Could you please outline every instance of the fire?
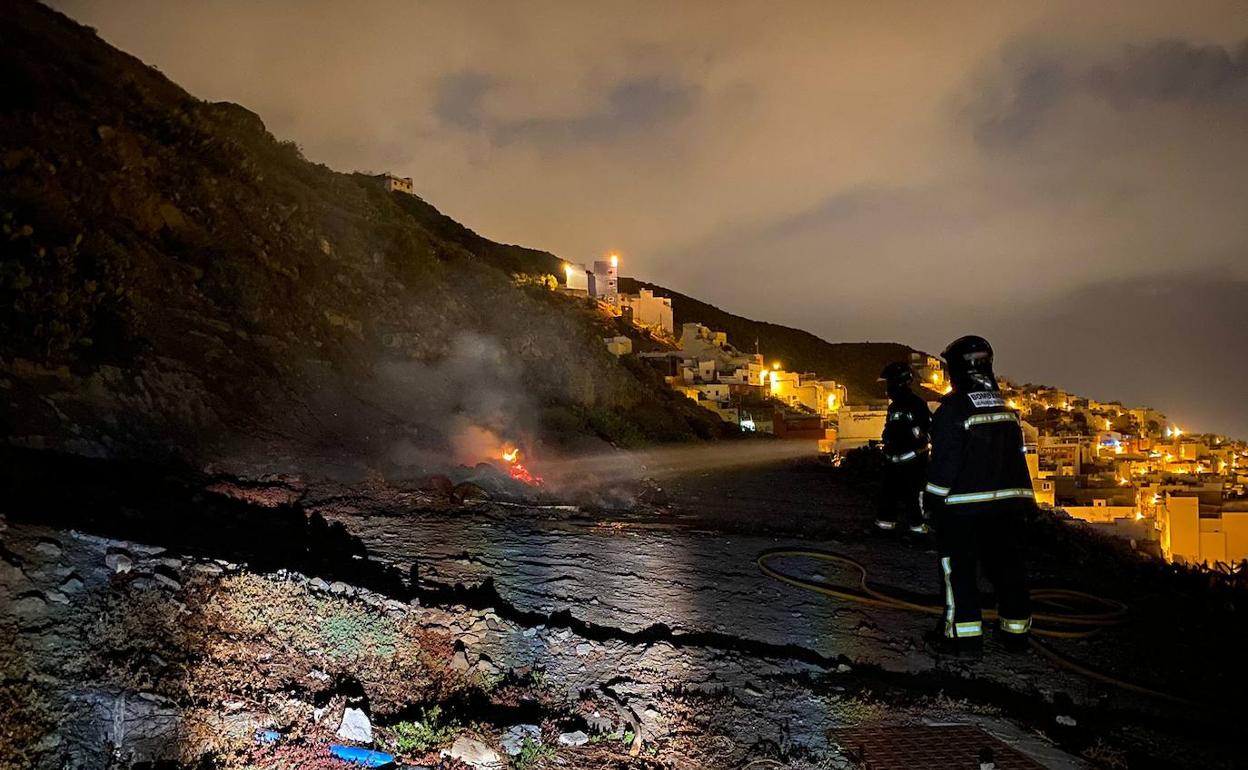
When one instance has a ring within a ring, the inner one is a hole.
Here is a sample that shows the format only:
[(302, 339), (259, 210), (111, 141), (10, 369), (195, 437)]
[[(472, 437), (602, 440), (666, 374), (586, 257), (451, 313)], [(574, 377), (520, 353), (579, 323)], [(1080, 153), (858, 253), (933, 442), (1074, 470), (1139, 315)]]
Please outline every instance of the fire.
[(519, 448), (511, 447), (503, 450), (501, 454), (501, 459), (507, 464), (509, 472), (512, 478), (532, 486), (541, 486), (544, 480), (539, 476), (532, 473), (519, 462), (520, 454)]

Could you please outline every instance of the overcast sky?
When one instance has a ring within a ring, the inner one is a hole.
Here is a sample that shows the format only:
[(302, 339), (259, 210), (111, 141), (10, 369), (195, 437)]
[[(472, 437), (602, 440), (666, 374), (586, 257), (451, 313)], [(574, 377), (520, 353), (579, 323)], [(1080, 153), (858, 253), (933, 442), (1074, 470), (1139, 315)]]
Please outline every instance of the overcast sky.
[(205, 99), (236, 101), (257, 112), (278, 137), (296, 140), (309, 158), (342, 170), (390, 171), (414, 178), (418, 194), (489, 238), (547, 249), (567, 259), (588, 260), (612, 248), (624, 255), (624, 273), (665, 284), (744, 315), (800, 326), (831, 340), (895, 340), (936, 351), (952, 336), (975, 331), (995, 341), (1002, 374), (1164, 408), (1185, 428), (1248, 434), (1248, 172), (1248, 8), (1242, 0), (1187, 2), (731, 2), (262, 2), (62, 0), (54, 4)]

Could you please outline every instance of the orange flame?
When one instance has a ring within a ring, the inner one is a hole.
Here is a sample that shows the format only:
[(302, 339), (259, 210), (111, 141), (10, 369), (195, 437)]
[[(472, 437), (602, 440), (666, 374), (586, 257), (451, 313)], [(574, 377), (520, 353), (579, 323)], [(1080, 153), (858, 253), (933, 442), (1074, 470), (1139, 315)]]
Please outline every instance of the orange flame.
[(539, 486), (543, 484), (543, 479), (539, 476), (532, 473), (519, 462), (520, 452), (518, 448), (513, 447), (502, 450), (501, 459), (509, 465), (509, 472), (511, 477), (524, 483), (533, 486)]

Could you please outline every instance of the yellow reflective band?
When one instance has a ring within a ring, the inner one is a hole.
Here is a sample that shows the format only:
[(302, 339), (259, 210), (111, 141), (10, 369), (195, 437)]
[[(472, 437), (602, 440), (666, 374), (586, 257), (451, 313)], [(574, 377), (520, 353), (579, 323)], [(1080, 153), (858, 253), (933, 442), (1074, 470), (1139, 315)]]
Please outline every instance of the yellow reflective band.
[(925, 488), (927, 492), (944, 497), (950, 493), (950, 488), (940, 486), (930, 482), (927, 483)]
[(940, 561), (944, 580), (946, 605), (945, 622), (946, 636), (952, 636), (953, 621), (955, 609), (954, 596), (951, 583), (951, 559), (948, 557), (942, 557)]
[(1027, 633), (1031, 628), (1033, 618), (1029, 617), (1024, 620), (1013, 620), (1000, 617), (998, 618), (1001, 630), (1009, 633), (1020, 634)]
[(985, 502), (1013, 498), (1029, 498), (1034, 499), (1034, 493), (1033, 489), (1017, 488), (999, 490), (951, 495), (946, 498), (946, 503), (951, 505), (980, 502)]
[(967, 418), (964, 422), (964, 427), (969, 428), (974, 425), (997, 423), (998, 422), (1011, 422), (1018, 423), (1019, 421), (1017, 414), (1010, 412), (993, 412), (973, 415)]
[(972, 622), (963, 622), (954, 624), (955, 637), (970, 637), (982, 635), (982, 624), (977, 620)]
[(891, 462), (896, 463), (906, 462), (916, 458), (921, 454), (924, 454), (929, 450), (925, 447), (918, 450), (913, 450), (903, 453), (894, 455), (886, 454), (886, 459)]

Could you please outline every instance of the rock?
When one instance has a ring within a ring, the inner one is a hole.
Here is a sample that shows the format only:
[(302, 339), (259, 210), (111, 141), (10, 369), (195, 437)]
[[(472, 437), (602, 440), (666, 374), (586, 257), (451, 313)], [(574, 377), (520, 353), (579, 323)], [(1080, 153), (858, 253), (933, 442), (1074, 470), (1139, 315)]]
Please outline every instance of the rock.
[(585, 732), (579, 730), (562, 734), (558, 737), (558, 741), (561, 745), (570, 746), (580, 746), (588, 743), (589, 737)]
[(195, 573), (210, 576), (217, 576), (222, 574), (223, 570), (219, 565), (210, 562), (193, 564), (189, 569)]
[(47, 608), (47, 601), (42, 594), (35, 593), (29, 593), (20, 597), (15, 601), (11, 605), (13, 612), (20, 617), (29, 618), (37, 617), (45, 613)]
[(417, 485), (419, 490), (431, 492), (448, 497), (452, 495), (454, 488), (454, 484), (450, 478), (442, 474), (435, 474), (421, 480)]
[(59, 587), (59, 591), (66, 593), (73, 593), (82, 589), (84, 584), (81, 579), (76, 576), (71, 575), (62, 582)]
[(1071, 716), (1065, 715), (1060, 715), (1056, 717), (1056, 722), (1060, 725), (1068, 727), (1075, 727), (1077, 724), (1077, 720)]
[(852, 670), (850, 666), (844, 663), (837, 664), (836, 671), (838, 673), (848, 673)]
[(581, 643), (576, 646), (575, 651), (576, 655), (581, 656), (585, 656), (591, 653), (594, 649), (592, 644), (588, 643)]
[(342, 581), (335, 581), (329, 584), (329, 592), (336, 595), (351, 595), (355, 590), (348, 584)]
[(468, 672), (470, 665), (464, 650), (457, 650), (453, 655), (450, 666), (452, 670), (460, 672)]
[(309, 586), (314, 589), (322, 591), (329, 591), (329, 584), (321, 578), (317, 577), (309, 581)]
[(489, 493), (481, 486), (472, 482), (466, 481), (459, 484), (454, 487), (452, 497), (457, 501), (461, 502), (479, 500), (486, 500), (490, 499)]
[(133, 566), (133, 560), (130, 556), (123, 552), (110, 552), (105, 557), (105, 564), (116, 573), (125, 573), (130, 571)]
[(60, 556), (62, 552), (61, 546), (55, 540), (44, 538), (34, 548), (35, 551), (48, 558), (56, 558)]
[(356, 708), (348, 707), (344, 709), (342, 720), (336, 735), (341, 739), (359, 743), (371, 743), (373, 739), (373, 734), (370, 720), (363, 710)]
[(490, 770), (503, 767), (502, 759), (498, 753), (480, 740), (467, 736), (461, 736), (456, 739), (448, 753), (449, 756), (477, 768), (486, 768)]
[(44, 594), (47, 600), (47, 601), (60, 604), (69, 604), (69, 599), (63, 592), (53, 589), (48, 589)]
[(156, 571), (153, 576), (157, 584), (173, 590), (180, 590), (181, 586), (180, 582), (173, 578)]
[(505, 753), (512, 756), (520, 755), (525, 738), (540, 742), (541, 738), (540, 726), (531, 724), (520, 724), (509, 727), (501, 740), (501, 744)]

